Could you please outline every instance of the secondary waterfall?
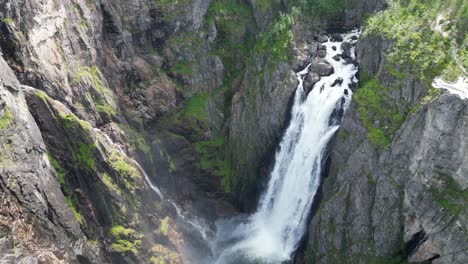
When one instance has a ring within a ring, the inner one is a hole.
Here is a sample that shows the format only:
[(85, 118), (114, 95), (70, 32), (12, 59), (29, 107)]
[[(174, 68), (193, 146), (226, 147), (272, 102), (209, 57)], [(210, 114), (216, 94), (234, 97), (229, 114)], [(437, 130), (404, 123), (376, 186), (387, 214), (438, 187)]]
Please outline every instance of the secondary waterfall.
[[(333, 66), (334, 72), (331, 76), (322, 77), (320, 81), (315, 84), (313, 89), (307, 96), (303, 88), (303, 77), (308, 73), (310, 65), (296, 74), (299, 84), (295, 93), (290, 124), (285, 132), (275, 157), (275, 162), (266, 191), (261, 198), (256, 213), (246, 218), (240, 218), (224, 220), (217, 223), (217, 231), (214, 248), (218, 258), (213, 262), (220, 264), (249, 263), (281, 263), (289, 260), (296, 249), (306, 230), (308, 217), (313, 200), (321, 181), (322, 164), (326, 155), (327, 147), (330, 140), (339, 127), (342, 112), (348, 107), (352, 93), (349, 85), (357, 82), (355, 75), (358, 69), (354, 62), (354, 48), (350, 49), (351, 55), (347, 60), (334, 56), (342, 53), (341, 42), (329, 41), (322, 44), (326, 46), (327, 53), (325, 60)], [(359, 31), (355, 31), (349, 34), (342, 35), (344, 41), (354, 43)]]

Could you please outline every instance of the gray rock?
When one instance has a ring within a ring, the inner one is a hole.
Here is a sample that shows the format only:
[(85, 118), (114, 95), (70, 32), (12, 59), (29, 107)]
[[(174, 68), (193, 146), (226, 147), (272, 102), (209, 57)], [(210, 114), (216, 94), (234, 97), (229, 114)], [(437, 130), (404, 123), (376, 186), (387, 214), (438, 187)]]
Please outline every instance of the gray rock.
[(331, 35), (331, 40), (334, 41), (339, 42), (343, 41), (343, 36), (342, 38), (341, 34), (335, 33)]
[(313, 88), (314, 85), (320, 80), (320, 76), (316, 73), (310, 70), (304, 79), (304, 85), (303, 83), (304, 91), (306, 92), (307, 96)]
[(323, 43), (328, 42), (329, 38), (328, 37), (324, 35), (319, 35), (317, 39), (319, 43)]
[(342, 42), (341, 44), (341, 48), (343, 52), (341, 55), (343, 58), (347, 59), (351, 57), (351, 49), (353, 46), (354, 45), (348, 42)]
[(319, 58), (325, 58), (327, 53), (327, 51), (325, 50), (319, 50), (318, 53), (317, 52)]
[(334, 71), (333, 67), (326, 61), (324, 60), (315, 60), (317, 61), (313, 61), (310, 67), (310, 71), (316, 73), (321, 76), (326, 76), (331, 75)]

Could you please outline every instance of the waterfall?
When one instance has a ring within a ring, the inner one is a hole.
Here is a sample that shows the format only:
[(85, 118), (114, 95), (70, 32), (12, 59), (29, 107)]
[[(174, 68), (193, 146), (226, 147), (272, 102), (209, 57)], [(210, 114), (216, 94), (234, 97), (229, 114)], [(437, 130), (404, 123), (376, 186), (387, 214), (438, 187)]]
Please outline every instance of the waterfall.
[[(232, 263), (281, 263), (289, 260), (296, 249), (306, 230), (308, 217), (313, 200), (321, 181), (322, 164), (326, 155), (327, 146), (330, 140), (339, 127), (341, 113), (348, 107), (352, 93), (349, 85), (358, 81), (355, 76), (358, 67), (349, 60), (355, 60), (354, 53), (354, 48), (351, 48), (351, 57), (347, 60), (333, 56), (343, 53), (341, 42), (329, 41), (322, 44), (326, 46), (327, 53), (325, 60), (333, 66), (334, 74), (322, 78), (308, 95), (304, 92), (303, 81), (309, 70), (310, 65), (296, 74), (299, 84), (295, 93), (290, 124), (285, 132), (276, 154), (274, 167), (270, 175), (268, 186), (261, 198), (256, 212), (249, 217), (224, 220), (218, 222), (215, 243), (215, 250), (218, 255), (215, 263), (221, 264)], [(345, 41), (353, 43), (360, 32), (355, 31), (349, 34), (342, 35)], [(343, 82), (337, 85), (335, 81), (341, 78)]]

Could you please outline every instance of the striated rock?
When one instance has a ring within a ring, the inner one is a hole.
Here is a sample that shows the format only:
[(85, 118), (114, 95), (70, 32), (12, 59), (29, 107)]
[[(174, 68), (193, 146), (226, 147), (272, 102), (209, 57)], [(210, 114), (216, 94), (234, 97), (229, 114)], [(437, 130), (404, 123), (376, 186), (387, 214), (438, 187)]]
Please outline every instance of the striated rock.
[(83, 234), (80, 229), (79, 223), (68, 206), (66, 198), (60, 189), (59, 182), (56, 177), (57, 173), (53, 168), (46, 154), (46, 148), (40, 131), (28, 109), (20, 83), (4, 59), (0, 56), (0, 188), (0, 261), (18, 263), (27, 263), (39, 258), (46, 262), (61, 262), (77, 263), (79, 258), (89, 261), (93, 260), (100, 261), (102, 257), (98, 257), (99, 249), (82, 240)]

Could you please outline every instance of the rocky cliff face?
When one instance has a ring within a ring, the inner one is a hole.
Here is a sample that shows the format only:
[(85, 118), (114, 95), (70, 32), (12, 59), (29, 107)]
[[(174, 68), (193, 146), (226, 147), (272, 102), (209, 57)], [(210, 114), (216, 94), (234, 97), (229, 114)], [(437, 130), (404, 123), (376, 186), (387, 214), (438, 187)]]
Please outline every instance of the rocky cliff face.
[[(354, 100), (346, 114), (331, 151), (329, 172), (323, 183), (322, 192), (317, 208), (313, 213), (309, 231), (308, 244), (304, 259), (304, 263), (355, 263), (390, 263), (403, 262), (464, 263), (468, 258), (466, 253), (467, 235), (466, 215), (467, 197), (467, 151), (466, 144), (467, 100), (455, 95), (431, 88), (430, 81), (453, 61), (440, 62), (434, 59), (430, 69), (421, 73), (425, 65), (413, 57), (406, 57), (407, 65), (395, 67), (392, 57), (415, 52), (417, 48), (406, 49), (381, 35), (367, 34), (359, 42), (357, 51), (362, 84), (355, 93)], [(392, 7), (391, 12), (401, 7)], [(425, 34), (428, 43), (431, 37)], [(386, 28), (382, 23), (377, 27)]]
[[(292, 1), (127, 0), (107, 1), (64, 0), (28, 1), (7, 0), (0, 3), (0, 98), (0, 192), (2, 196), (0, 220), (0, 259), (21, 263), (39, 260), (45, 262), (159, 262), (180, 263), (187, 248), (201, 243), (176, 225), (177, 215), (171, 203), (160, 200), (147, 183), (137, 160), (148, 173), (150, 179), (184, 210), (211, 220), (254, 208), (275, 147), (288, 120), (289, 100), (296, 86), (294, 72), (305, 66), (309, 55), (321, 61), (320, 31), (346, 30), (361, 25), (368, 13), (386, 7), (382, 0)], [(312, 218), (307, 258), (322, 262), (345, 255), (370, 260), (398, 256), (418, 261), (439, 257), (440, 261), (457, 261), (466, 257), (460, 247), (465, 242), (466, 172), (465, 135), (465, 102), (449, 94), (433, 99), (427, 89), (427, 83), (414, 75), (410, 68), (387, 69), (385, 50), (393, 44), (389, 38), (370, 34), (359, 43), (358, 52), (362, 82), (383, 86), (400, 88), (387, 90), (380, 102), (393, 111), (384, 115), (377, 113), (363, 120), (361, 106), (367, 95), (358, 96), (345, 117), (331, 155), (330, 172), (324, 183), (321, 205)], [(321, 69), (309, 76), (306, 84), (312, 86)], [(440, 236), (450, 237), (448, 244), (440, 245)], [(202, 245), (191, 252), (208, 250)], [(373, 125), (380, 131), (369, 130)]]

